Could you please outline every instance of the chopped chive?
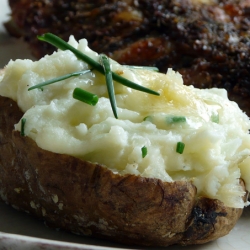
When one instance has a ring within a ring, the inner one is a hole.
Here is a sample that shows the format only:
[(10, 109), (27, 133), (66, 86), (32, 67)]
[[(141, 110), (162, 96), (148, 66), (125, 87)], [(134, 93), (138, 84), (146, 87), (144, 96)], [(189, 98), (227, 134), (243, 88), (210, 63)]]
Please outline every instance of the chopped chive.
[(97, 104), (98, 100), (98, 96), (89, 92), (86, 91), (80, 88), (75, 88), (73, 92), (73, 98), (86, 103), (90, 105), (95, 106)]
[(46, 81), (33, 86), (28, 89), (28, 90), (32, 90), (38, 88), (40, 89), (45, 86), (50, 84), (64, 80), (74, 76), (77, 76), (82, 75), (91, 71), (92, 70), (85, 70), (83, 71), (75, 72), (68, 74), (55, 78), (51, 79)]
[(152, 71), (159, 72), (159, 69), (156, 67), (151, 66), (153, 67), (150, 66), (142, 66), (128, 65), (122, 65), (129, 68), (139, 69), (143, 69)]
[(26, 118), (22, 118), (21, 121), (21, 129), (20, 134), (21, 136), (25, 136), (25, 134), (24, 129), (25, 131)]
[[(101, 73), (104, 74), (104, 70), (102, 66), (97, 62), (72, 46), (60, 38), (50, 33), (47, 33), (37, 37), (39, 40), (47, 42), (58, 48), (62, 50), (69, 50), (74, 53), (77, 58), (84, 61), (90, 65), (92, 67)], [(155, 95), (160, 95), (159, 93), (155, 91), (142, 86), (122, 77), (116, 73), (112, 72), (113, 81), (114, 80), (128, 87), (144, 92)]]
[(105, 55), (101, 54), (100, 56), (100, 60), (101, 64), (103, 67), (105, 75), (107, 88), (110, 101), (112, 110), (115, 117), (116, 118), (118, 118), (117, 113), (117, 107), (116, 103), (114, 87), (113, 83), (112, 72), (110, 67), (109, 58)]
[(144, 145), (141, 149), (142, 154), (142, 158), (146, 158), (145, 157), (147, 154), (147, 147), (145, 146)]
[(144, 121), (148, 121), (152, 123), (153, 121), (153, 120), (152, 116), (147, 116), (142, 120)]
[(177, 153), (182, 154), (184, 150), (185, 146), (186, 145), (182, 142), (178, 142), (176, 147), (176, 151)]
[(167, 117), (166, 119), (167, 123), (171, 123), (169, 124), (174, 123), (182, 123), (186, 122), (186, 117), (182, 116), (170, 116), (172, 117)]
[(219, 123), (219, 114), (213, 114), (211, 117), (211, 121), (215, 123)]

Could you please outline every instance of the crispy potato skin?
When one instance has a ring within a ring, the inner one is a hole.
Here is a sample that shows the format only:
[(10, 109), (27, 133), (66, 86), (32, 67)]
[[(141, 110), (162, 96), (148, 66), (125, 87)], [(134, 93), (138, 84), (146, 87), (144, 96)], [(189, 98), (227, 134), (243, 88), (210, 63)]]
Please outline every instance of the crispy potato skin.
[(22, 137), (19, 132), (13, 130), (15, 124), (22, 117), (22, 113), (14, 102), (8, 98), (0, 97), (0, 195), (2, 200), (45, 221), (50, 225), (75, 233), (108, 239), (127, 244), (134, 244), (148, 246), (165, 246), (173, 244), (187, 245), (204, 243), (216, 239), (229, 233), (242, 213), (242, 209), (229, 208), (224, 206), (222, 202), (203, 197), (197, 198), (195, 186), (191, 182), (183, 181), (168, 183), (157, 179), (128, 175), (122, 176), (114, 173), (103, 166), (84, 161), (67, 155), (61, 155), (46, 151), (38, 147), (33, 140), (27, 137)]

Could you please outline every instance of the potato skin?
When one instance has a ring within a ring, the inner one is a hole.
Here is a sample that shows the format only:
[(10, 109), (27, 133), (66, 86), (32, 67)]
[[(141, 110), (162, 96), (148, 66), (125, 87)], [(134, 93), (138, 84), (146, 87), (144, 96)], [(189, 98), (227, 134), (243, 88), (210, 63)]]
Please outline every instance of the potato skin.
[(33, 140), (27, 137), (22, 137), (19, 132), (13, 130), (14, 124), (18, 122), (23, 115), (14, 101), (0, 96), (0, 196), (2, 200), (45, 221), (49, 225), (75, 233), (113, 240), (121, 243), (148, 246), (166, 246), (174, 244), (186, 245), (195, 244), (201, 244), (216, 239), (229, 233), (241, 215), (243, 209), (229, 208), (219, 201), (196, 196), (196, 187), (189, 181), (164, 182), (158, 179), (127, 175), (123, 176), (115, 174), (104, 166), (80, 160), (71, 156), (53, 153), (39, 148)]

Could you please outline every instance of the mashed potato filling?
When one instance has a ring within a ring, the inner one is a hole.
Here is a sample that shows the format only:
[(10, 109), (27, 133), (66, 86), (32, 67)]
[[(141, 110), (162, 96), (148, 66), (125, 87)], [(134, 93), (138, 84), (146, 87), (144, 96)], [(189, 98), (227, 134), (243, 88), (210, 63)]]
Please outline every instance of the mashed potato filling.
[[(85, 62), (78, 60), (72, 52), (59, 50), (53, 54), (46, 56), (38, 61), (24, 60), (10, 61), (6, 67), (0, 83), (0, 94), (15, 100), (23, 112), (26, 119), (25, 130), (25, 135), (33, 139), (39, 147), (56, 153), (67, 154), (92, 162), (102, 164), (116, 173), (123, 174), (132, 174), (160, 179), (169, 182), (180, 180), (191, 180), (197, 188), (198, 195), (219, 199), (231, 207), (241, 207), (245, 205), (241, 198), (245, 194), (239, 183), (239, 178), (243, 178), (249, 191), (250, 189), (250, 137), (249, 133), (250, 125), (249, 119), (239, 108), (237, 104), (228, 100), (226, 91), (222, 89), (197, 89), (191, 86), (184, 86), (181, 75), (170, 68), (166, 74), (149, 71), (151, 70), (127, 68), (111, 60), (111, 67), (114, 72), (139, 84), (159, 92), (161, 96), (156, 96), (128, 88), (115, 82), (115, 89), (119, 120), (114, 117), (109, 100), (104, 76), (94, 70), (88, 73), (46, 86), (41, 89), (28, 90), (28, 88), (49, 79), (90, 68)], [(91, 106), (72, 98), (73, 89), (77, 87), (82, 88), (99, 96), (99, 101), (96, 106)], [(78, 42), (71, 36), (69, 43), (98, 62), (98, 54), (88, 48), (87, 42), (84, 38)], [(176, 149), (178, 141), (184, 143), (185, 147), (183, 153), (178, 153)], [(141, 151), (144, 146), (148, 151), (144, 158)], [(15, 125), (15, 130), (21, 130), (21, 122)]]

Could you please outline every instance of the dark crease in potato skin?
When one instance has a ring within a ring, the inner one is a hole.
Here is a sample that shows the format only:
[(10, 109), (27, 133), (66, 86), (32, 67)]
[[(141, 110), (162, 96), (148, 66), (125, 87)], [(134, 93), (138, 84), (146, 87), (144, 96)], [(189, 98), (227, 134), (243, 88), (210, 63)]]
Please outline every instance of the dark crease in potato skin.
[(21, 137), (19, 132), (13, 130), (14, 124), (18, 122), (23, 114), (12, 100), (0, 96), (0, 194), (2, 200), (45, 221), (49, 225), (72, 232), (111, 240), (127, 244), (136, 244), (148, 246), (165, 246), (173, 244), (187, 245), (204, 243), (225, 235), (231, 230), (242, 213), (242, 209), (229, 208), (224, 206), (220, 201), (196, 196), (196, 188), (191, 182), (183, 181), (168, 183), (157, 179), (128, 175), (122, 176), (114, 173), (103, 166), (80, 160), (70, 156), (57, 154), (43, 150), (36, 145), (34, 141), (27, 137)]

